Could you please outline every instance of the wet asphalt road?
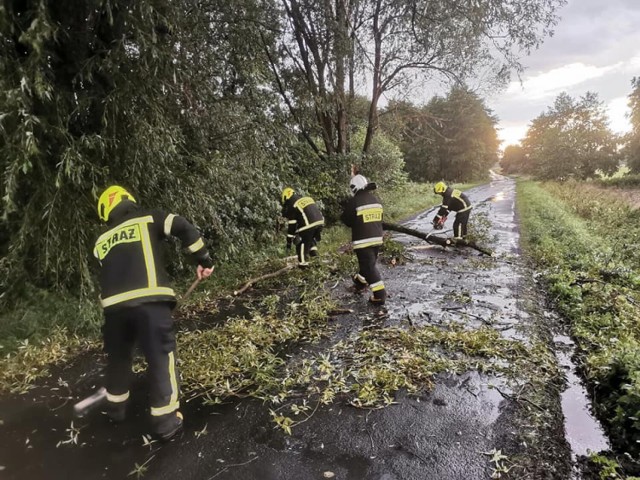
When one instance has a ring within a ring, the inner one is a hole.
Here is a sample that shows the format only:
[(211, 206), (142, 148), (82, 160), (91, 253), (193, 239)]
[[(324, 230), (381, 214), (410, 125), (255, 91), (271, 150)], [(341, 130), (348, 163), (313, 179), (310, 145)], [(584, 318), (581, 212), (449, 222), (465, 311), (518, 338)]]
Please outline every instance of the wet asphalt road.
[[(71, 405), (76, 397), (88, 394), (99, 382), (98, 365), (89, 357), (55, 373), (48, 382), (24, 396), (0, 398), (0, 479), (98, 479), (136, 478), (135, 466), (145, 464), (144, 479), (229, 479), (292, 480), (325, 478), (387, 480), (477, 480), (490, 478), (494, 467), (487, 452), (513, 444), (518, 428), (514, 421), (513, 406), (488, 385), (502, 385), (502, 380), (472, 371), (460, 376), (440, 375), (433, 391), (410, 397), (400, 394), (395, 405), (379, 410), (361, 410), (338, 403), (320, 408), (308, 421), (296, 427), (290, 437), (274, 427), (269, 415), (269, 407), (254, 399), (208, 408), (195, 400), (183, 407), (186, 419), (183, 437), (166, 445), (143, 445), (145, 386), (141, 381), (133, 393), (135, 414), (127, 425), (111, 426), (100, 414), (72, 425), (79, 429), (76, 442), (57, 444), (75, 438), (71, 425)], [(419, 325), (461, 322), (474, 328), (489, 323), (507, 338), (528, 342), (526, 325), (531, 315), (520, 308), (518, 300), (525, 270), (514, 262), (492, 262), (476, 268), (482, 258), (476, 251), (434, 248), (413, 249), (413, 259), (402, 266), (381, 268), (390, 295), (385, 325)], [(476, 206), (471, 216), (487, 216), (497, 240), (492, 246), (502, 258), (518, 255), (518, 230), (515, 217), (515, 186), (512, 180), (497, 177), (490, 183), (467, 192)], [(357, 312), (329, 320), (337, 328), (327, 343), (359, 332), (373, 316), (364, 296), (355, 296), (338, 287), (339, 302)], [(406, 225), (428, 232), (433, 211), (416, 216)], [(427, 246), (420, 240), (397, 234), (396, 239), (413, 247)], [(459, 300), (461, 295), (468, 297), (462, 304)], [(74, 399), (65, 403), (70, 393)], [(445, 228), (451, 228), (452, 217)]]

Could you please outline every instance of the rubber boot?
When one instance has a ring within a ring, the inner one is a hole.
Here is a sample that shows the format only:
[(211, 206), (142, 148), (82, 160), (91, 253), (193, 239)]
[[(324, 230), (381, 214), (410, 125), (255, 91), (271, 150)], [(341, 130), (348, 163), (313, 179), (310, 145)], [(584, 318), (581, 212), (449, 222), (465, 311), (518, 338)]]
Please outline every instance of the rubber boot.
[(183, 417), (180, 411), (176, 411), (169, 414), (158, 417), (153, 417), (152, 422), (153, 434), (162, 441), (167, 441), (174, 437), (177, 433), (181, 431), (183, 427)]
[(383, 287), (383, 289), (375, 291), (371, 297), (369, 298), (369, 302), (373, 305), (377, 306), (381, 306), (385, 305), (386, 299), (386, 291)]
[(127, 402), (112, 403), (114, 402), (107, 402), (106, 409), (106, 413), (109, 419), (114, 423), (119, 423), (123, 422), (126, 418), (126, 412)]
[(368, 285), (365, 279), (359, 274), (357, 274), (352, 277), (353, 285), (352, 289), (354, 293), (360, 293), (366, 289)]

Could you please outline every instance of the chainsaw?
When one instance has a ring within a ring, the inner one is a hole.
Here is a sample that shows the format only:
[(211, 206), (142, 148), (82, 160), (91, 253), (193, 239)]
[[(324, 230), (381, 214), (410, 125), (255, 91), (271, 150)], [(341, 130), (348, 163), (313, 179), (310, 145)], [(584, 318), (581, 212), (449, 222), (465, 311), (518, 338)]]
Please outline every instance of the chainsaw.
[(434, 230), (442, 230), (447, 219), (447, 216), (441, 216), (439, 220), (435, 220), (434, 218), (433, 225)]

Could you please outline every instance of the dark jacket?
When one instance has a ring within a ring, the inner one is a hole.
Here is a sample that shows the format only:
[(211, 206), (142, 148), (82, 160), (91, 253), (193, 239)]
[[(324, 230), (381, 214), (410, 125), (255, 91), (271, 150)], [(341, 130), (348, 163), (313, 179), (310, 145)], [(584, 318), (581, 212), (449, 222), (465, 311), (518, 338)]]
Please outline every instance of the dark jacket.
[(306, 230), (324, 225), (324, 218), (319, 208), (312, 198), (307, 196), (303, 197), (299, 195), (294, 194), (291, 198), (287, 200), (283, 206), (282, 215), (287, 218), (288, 224), (287, 235), (288, 239), (293, 239), (295, 235)]
[(443, 195), (442, 203), (434, 220), (437, 221), (442, 217), (447, 217), (450, 211), (454, 211), (460, 213), (468, 210), (472, 208), (471, 202), (465, 194), (459, 190), (447, 187)]
[(341, 219), (352, 231), (352, 238), (353, 248), (357, 249), (375, 246), (382, 245), (383, 241), (383, 229), (382, 225), (383, 215), (383, 208), (379, 200), (370, 191), (362, 190), (358, 192), (345, 204)]
[(167, 301), (175, 304), (175, 296), (165, 269), (161, 251), (161, 242), (170, 235), (178, 237), (185, 249), (189, 251), (199, 264), (207, 268), (213, 267), (213, 263), (197, 229), (182, 217), (157, 210), (148, 210), (139, 208), (132, 202), (125, 201), (110, 213), (109, 229), (96, 240), (94, 254), (101, 266), (99, 278), (101, 289), (101, 303), (104, 309), (110, 308), (134, 306), (150, 302)]

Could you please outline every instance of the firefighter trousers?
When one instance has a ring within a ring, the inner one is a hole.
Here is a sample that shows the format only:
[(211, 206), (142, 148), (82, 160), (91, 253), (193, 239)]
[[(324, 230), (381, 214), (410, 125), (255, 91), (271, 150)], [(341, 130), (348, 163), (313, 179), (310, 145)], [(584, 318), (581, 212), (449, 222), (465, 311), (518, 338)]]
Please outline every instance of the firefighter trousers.
[(457, 213), (454, 222), (453, 227), (454, 239), (464, 239), (467, 235), (467, 226), (471, 210), (470, 209), (463, 212)]
[(321, 237), (321, 233), (322, 227), (316, 227), (297, 233), (300, 239), (296, 246), (296, 251), (300, 267), (301, 266), (307, 266), (310, 257), (317, 256), (318, 252), (317, 244)]
[(170, 418), (175, 416), (174, 412), (179, 408), (179, 396), (178, 373), (176, 365), (176, 344), (170, 303), (162, 302), (154, 302), (137, 306), (105, 311), (105, 323), (103, 328), (104, 348), (107, 355), (106, 381), (107, 399), (112, 407), (129, 399), (129, 389), (132, 378), (132, 363), (135, 344), (139, 344), (148, 365), (147, 372), (149, 383), (149, 395), (152, 423), (158, 426)]
[(386, 290), (380, 274), (377, 268), (376, 264), (380, 246), (374, 246), (354, 250), (358, 259), (359, 271), (354, 277), (354, 282), (358, 288), (364, 288), (368, 284), (372, 292), (374, 299), (384, 301), (386, 298)]

